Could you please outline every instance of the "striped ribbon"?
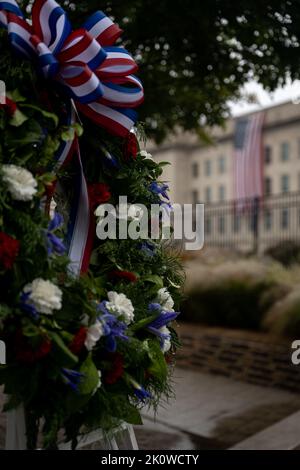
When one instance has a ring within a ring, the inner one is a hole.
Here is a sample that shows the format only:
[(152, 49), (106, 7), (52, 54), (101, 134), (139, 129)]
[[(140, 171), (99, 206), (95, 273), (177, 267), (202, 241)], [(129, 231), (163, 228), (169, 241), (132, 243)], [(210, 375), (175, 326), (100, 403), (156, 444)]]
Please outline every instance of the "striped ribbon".
[(101, 11), (96, 12), (84, 23), (82, 28), (73, 31), (65, 11), (53, 0), (35, 0), (32, 9), (32, 17), (30, 22), (26, 20), (15, 0), (0, 1), (0, 26), (7, 28), (9, 38), (15, 50), (22, 56), (36, 61), (39, 68), (45, 77), (57, 81), (64, 89), (67, 95), (73, 99), (78, 109), (99, 125), (110, 132), (122, 137), (126, 136), (136, 121), (137, 115), (134, 109), (143, 101), (143, 88), (141, 82), (133, 74), (137, 69), (137, 65), (131, 56), (124, 48), (112, 46), (122, 33), (119, 27), (115, 24)]

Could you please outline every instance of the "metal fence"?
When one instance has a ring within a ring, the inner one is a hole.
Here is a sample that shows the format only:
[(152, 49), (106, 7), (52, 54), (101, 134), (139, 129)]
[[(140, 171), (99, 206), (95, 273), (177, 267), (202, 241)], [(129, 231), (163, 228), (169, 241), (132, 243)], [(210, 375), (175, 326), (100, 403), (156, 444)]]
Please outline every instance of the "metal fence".
[(257, 251), (261, 252), (270, 247), (289, 241), (295, 241), (300, 243), (300, 192), (290, 193), (269, 196), (262, 198), (258, 198), (232, 201), (221, 203), (217, 203), (205, 204), (205, 223), (204, 230), (206, 246), (232, 247), (244, 251)]

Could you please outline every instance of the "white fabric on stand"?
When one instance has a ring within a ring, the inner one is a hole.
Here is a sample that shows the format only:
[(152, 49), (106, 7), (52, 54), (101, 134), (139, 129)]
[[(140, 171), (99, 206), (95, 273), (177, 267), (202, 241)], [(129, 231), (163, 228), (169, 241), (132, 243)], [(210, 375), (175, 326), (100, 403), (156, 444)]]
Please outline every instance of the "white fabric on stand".
[[(86, 446), (101, 440), (105, 442), (108, 450), (118, 450), (119, 448), (117, 441), (121, 438), (123, 445), (122, 447), (128, 450), (138, 450), (138, 446), (132, 425), (123, 422), (116, 430), (115, 435), (116, 436), (106, 437), (100, 429), (89, 433), (79, 439), (78, 448)], [(5, 450), (27, 450), (26, 437), (26, 428), (24, 408), (22, 405), (17, 408), (8, 412), (7, 411), (6, 436)], [(71, 450), (71, 443), (70, 442), (59, 445), (59, 450)]]
[(19, 407), (6, 413), (6, 419), (7, 420), (6, 427), (6, 437), (5, 450), (26, 450), (27, 447), (26, 442), (26, 429), (24, 409), (21, 404)]

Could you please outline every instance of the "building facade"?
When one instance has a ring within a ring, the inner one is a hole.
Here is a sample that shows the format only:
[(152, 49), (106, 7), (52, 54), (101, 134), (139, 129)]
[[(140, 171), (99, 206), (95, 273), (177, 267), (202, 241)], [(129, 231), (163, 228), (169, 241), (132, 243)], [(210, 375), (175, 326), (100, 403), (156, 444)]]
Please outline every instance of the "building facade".
[(240, 248), (248, 249), (259, 240), (259, 249), (264, 249), (270, 245), (288, 239), (298, 240), (300, 236), (300, 188), (300, 104), (286, 103), (266, 108), (262, 136), (263, 147), (262, 158), (262, 170), (264, 197), (258, 202), (249, 202), (248, 210), (237, 212), (234, 190), (234, 141), (235, 119), (228, 120), (224, 129), (216, 128), (211, 131), (212, 143), (209, 145), (203, 145), (195, 135), (185, 134), (179, 135), (158, 148), (153, 149), (152, 152), (156, 161), (167, 161), (172, 164), (165, 167), (163, 178), (169, 182), (172, 201), (179, 203), (205, 203), (205, 239), (208, 244), (233, 245), (238, 244)]

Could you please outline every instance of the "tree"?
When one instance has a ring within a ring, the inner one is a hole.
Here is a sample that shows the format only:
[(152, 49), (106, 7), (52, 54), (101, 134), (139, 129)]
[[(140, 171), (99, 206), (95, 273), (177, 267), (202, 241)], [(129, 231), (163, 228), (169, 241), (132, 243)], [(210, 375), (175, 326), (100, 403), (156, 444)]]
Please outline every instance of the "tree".
[(300, 33), (300, 0), (242, 0), (233, 2), (229, 0), (188, 0), (184, 2), (176, 0), (77, 0), (75, 10), (72, 1), (63, 2), (79, 27), (83, 18), (99, 8), (113, 17), (126, 32), (123, 40), (140, 64), (139, 76), (142, 80), (145, 88), (145, 102), (140, 111), (140, 119), (145, 122), (148, 135), (160, 141), (170, 132), (178, 128), (201, 131), (202, 126), (220, 125), (228, 115), (228, 100), (240, 97), (240, 87), (250, 79), (255, 78), (269, 91), (284, 83), (287, 77), (298, 79), (300, 74), (300, 55), (299, 51)]

